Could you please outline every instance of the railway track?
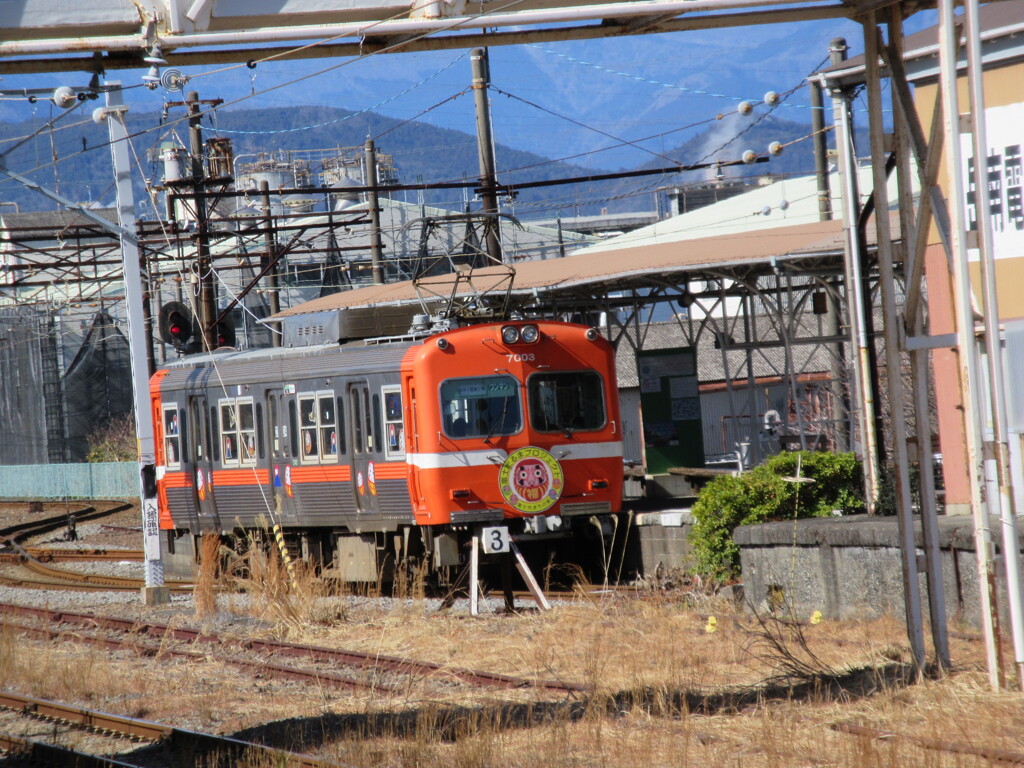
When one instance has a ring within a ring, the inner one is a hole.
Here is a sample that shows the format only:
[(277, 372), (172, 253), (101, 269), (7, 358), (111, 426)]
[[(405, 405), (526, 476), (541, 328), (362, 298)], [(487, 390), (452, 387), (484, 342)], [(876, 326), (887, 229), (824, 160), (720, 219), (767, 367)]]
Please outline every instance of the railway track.
[[(223, 652), (215, 657), (220, 661), (266, 676), (339, 687), (380, 689), (397, 689), (410, 679), (429, 679), (448, 685), (454, 683), (482, 688), (525, 689), (573, 695), (587, 693), (588, 687), (570, 682), (532, 679), (448, 666), (405, 658), (272, 640), (255, 639), (229, 640), (217, 634), (153, 623), (140, 623), (126, 619), (0, 603), (0, 614), (33, 619), (47, 626), (41, 627), (11, 622), (11, 629), (46, 640), (65, 637), (81, 642), (113, 649), (126, 649), (145, 654), (169, 655), (198, 661), (212, 658), (209, 652), (198, 653), (187, 648), (171, 648), (166, 641), (171, 640), (190, 647), (199, 645), (214, 646)], [(280, 658), (305, 660), (322, 666), (314, 669), (303, 669), (277, 663)], [(146, 646), (139, 638), (160, 640), (160, 645)], [(60, 627), (76, 627), (74, 635), (61, 631)], [(97, 634), (83, 635), (82, 629), (92, 630)]]
[[(65, 514), (20, 523), (0, 529), (0, 546), (8, 551), (0, 552), (0, 562), (19, 565), (30, 572), (31, 576), (0, 574), (0, 584), (35, 589), (66, 589), (80, 591), (112, 590), (117, 591), (137, 591), (144, 586), (144, 579), (108, 575), (88, 574), (53, 567), (45, 563), (57, 561), (108, 561), (143, 560), (143, 553), (139, 550), (117, 550), (80, 548), (68, 549), (22, 545), (26, 539), (67, 527), (70, 521), (79, 522), (102, 518), (132, 508), (130, 503), (111, 502), (102, 503), (100, 508), (90, 505)], [(168, 581), (167, 586), (173, 592), (191, 592), (194, 584), (186, 581)]]
[[(127, 577), (81, 573), (49, 566), (24, 553), (19, 555), (17, 564), (29, 571), (31, 575), (27, 576), (0, 574), (0, 584), (21, 588), (59, 590), (90, 591), (137, 591), (145, 585), (144, 579)], [(165, 584), (170, 591), (176, 593), (191, 593), (194, 588), (193, 582), (169, 580)]]
[(103, 518), (131, 508), (133, 504), (112, 500), (95, 502), (99, 507), (91, 505), (81, 507), (73, 511), (50, 517), (27, 521), (8, 526), (0, 529), (0, 546), (8, 546), (22, 541), (27, 538), (65, 528), (72, 522), (76, 523)]
[[(143, 561), (144, 551), (137, 549), (105, 549), (81, 547), (77, 548), (32, 546), (21, 543), (27, 539), (67, 526), (70, 519), (78, 521), (95, 519), (129, 509), (131, 504), (108, 502), (99, 509), (90, 506), (57, 516), (26, 522), (0, 529), (0, 545), (9, 551), (0, 551), (0, 563), (19, 565), (29, 571), (29, 575), (0, 574), (0, 585), (42, 590), (103, 591), (137, 591), (145, 585), (142, 579), (126, 577), (89, 574), (53, 567), (50, 563), (63, 562), (112, 562)], [(584, 595), (592, 598), (606, 596), (637, 597), (643, 593), (637, 587), (623, 585), (606, 585), (602, 586), (582, 586), (569, 590), (545, 590), (544, 595), (551, 600), (572, 600)], [(194, 589), (193, 581), (171, 580), (165, 584), (174, 593), (188, 593)], [(513, 591), (513, 599), (533, 600), (532, 594), (526, 591)], [(500, 597), (505, 593), (500, 590), (488, 590), (487, 596)], [(106, 526), (124, 531), (137, 531), (119, 526)]]
[(137, 561), (142, 561), (144, 556), (143, 550), (129, 549), (94, 549), (78, 548), (70, 549), (32, 546), (28, 546), (23, 549), (34, 559), (41, 562), (76, 561), (108, 561), (112, 562)]
[[(7, 719), (0, 735), (0, 748), (12, 758), (20, 758), (34, 765), (87, 768), (102, 767), (150, 768), (154, 766), (199, 764), (202, 759), (219, 758), (202, 764), (235, 764), (244, 759), (253, 763), (296, 768), (341, 768), (339, 764), (246, 741), (177, 728), (169, 725), (131, 718), (8, 692), (0, 692), (0, 709), (17, 716), (18, 722)], [(30, 726), (41, 721), (47, 723), (46, 740), (39, 738), (39, 729)], [(19, 731), (33, 731), (32, 735), (14, 735)]]

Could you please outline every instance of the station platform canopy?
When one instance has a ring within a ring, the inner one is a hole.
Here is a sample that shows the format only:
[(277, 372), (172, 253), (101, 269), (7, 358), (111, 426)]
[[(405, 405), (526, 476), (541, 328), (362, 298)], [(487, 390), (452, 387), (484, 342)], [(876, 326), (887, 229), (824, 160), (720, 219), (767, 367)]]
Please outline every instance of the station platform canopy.
[(786, 227), (597, 252), (585, 252), (554, 259), (530, 261), (429, 277), (419, 280), (361, 287), (323, 297), (286, 309), (270, 319), (282, 321), (298, 316), (420, 304), (428, 314), (440, 306), (444, 296), (463, 298), (500, 292), (509, 296), (509, 310), (530, 313), (549, 311), (591, 311), (613, 306), (616, 295), (622, 296), (623, 303), (632, 303), (649, 290), (684, 286), (690, 281), (761, 273), (783, 269), (803, 270), (824, 267), (841, 272), (845, 237), (842, 221), (832, 220)]

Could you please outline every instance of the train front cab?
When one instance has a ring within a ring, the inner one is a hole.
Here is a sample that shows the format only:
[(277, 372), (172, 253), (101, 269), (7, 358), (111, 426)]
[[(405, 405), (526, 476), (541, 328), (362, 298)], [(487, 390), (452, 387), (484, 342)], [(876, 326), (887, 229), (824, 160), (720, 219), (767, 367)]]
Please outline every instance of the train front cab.
[(471, 326), (442, 334), (409, 351), (403, 371), (409, 438), (410, 491), (417, 522), (428, 525), (446, 525), (466, 531), (481, 527), (504, 526), (518, 542), (568, 537), (574, 528), (586, 528), (593, 539), (595, 518), (607, 529), (612, 514), (620, 512), (622, 492), (622, 440), (612, 345), (593, 329), (560, 322), (519, 322), (496, 326)]

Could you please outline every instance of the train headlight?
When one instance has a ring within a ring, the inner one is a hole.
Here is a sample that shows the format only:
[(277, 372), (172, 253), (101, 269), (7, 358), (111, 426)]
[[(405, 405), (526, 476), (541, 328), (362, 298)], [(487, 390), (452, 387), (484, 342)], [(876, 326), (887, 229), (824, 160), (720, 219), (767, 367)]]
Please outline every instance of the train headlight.
[(534, 325), (525, 325), (520, 330), (520, 336), (522, 341), (526, 343), (533, 343), (537, 341), (539, 337), (539, 333), (538, 328)]
[(514, 326), (504, 326), (501, 331), (501, 336), (504, 343), (511, 344), (518, 342), (520, 339), (520, 332), (518, 328)]
[(595, 341), (599, 336), (599, 332), (594, 328), (588, 328), (585, 334), (586, 338), (591, 341)]

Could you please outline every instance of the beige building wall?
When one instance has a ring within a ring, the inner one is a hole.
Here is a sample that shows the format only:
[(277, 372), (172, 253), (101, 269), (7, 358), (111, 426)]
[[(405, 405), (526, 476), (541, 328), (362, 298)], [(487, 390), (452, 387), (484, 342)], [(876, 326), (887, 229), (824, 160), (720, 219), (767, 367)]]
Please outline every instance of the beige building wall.
[[(969, 492), (962, 406), (958, 381), (958, 353), (951, 348), (933, 351), (932, 362), (937, 401), (940, 447), (943, 457), (947, 513), (969, 513)], [(929, 232), (926, 265), (930, 330), (932, 335), (956, 332), (948, 263), (934, 225)], [(1001, 321), (1024, 317), (1024, 253), (996, 253), (997, 297)], [(1024, 63), (987, 69), (984, 78), (986, 108), (1006, 106), (1024, 102)], [(915, 87), (915, 104), (926, 134), (929, 130), (938, 88), (937, 83), (927, 83)], [(976, 263), (969, 265), (975, 295), (980, 303), (980, 266)], [(961, 76), (959, 83), (960, 111), (968, 111), (967, 81)], [(949, 183), (944, 159), (938, 182), (948, 200)], [(1024, 125), (1021, 125), (1021, 139), (1024, 144)]]

